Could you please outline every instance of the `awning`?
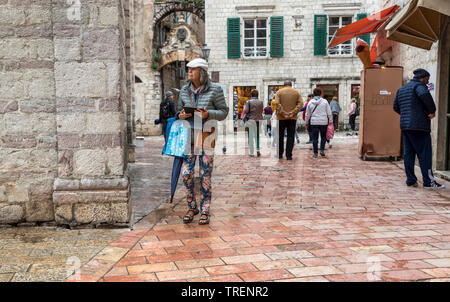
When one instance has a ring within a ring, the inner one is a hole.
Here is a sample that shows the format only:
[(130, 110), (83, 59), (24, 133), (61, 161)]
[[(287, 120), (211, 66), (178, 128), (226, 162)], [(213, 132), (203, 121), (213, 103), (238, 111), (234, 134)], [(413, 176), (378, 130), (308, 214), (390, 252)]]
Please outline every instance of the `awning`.
[(430, 50), (434, 42), (435, 42), (439, 39), (440, 33), (440, 18), (441, 14), (450, 15), (450, 0), (411, 0), (391, 21), (386, 27), (388, 39), (396, 41), (413, 46)]
[(329, 48), (333, 47), (342, 43), (346, 41), (362, 35), (371, 33), (375, 32), (381, 28), (383, 24), (387, 23), (395, 14), (399, 10), (400, 6), (395, 5), (391, 7), (369, 16), (339, 29), (338, 29), (328, 47)]

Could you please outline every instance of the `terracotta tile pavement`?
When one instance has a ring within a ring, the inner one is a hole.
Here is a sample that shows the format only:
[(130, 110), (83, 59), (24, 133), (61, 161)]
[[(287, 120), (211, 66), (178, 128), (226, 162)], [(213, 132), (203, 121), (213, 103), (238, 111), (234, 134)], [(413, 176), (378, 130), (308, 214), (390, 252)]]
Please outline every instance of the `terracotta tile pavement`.
[[(109, 247), (121, 248), (119, 254), (110, 257), (104, 253), (80, 269), (82, 279), (92, 281), (235, 281), (377, 281), (369, 276), (378, 276), (380, 281), (437, 281), (449, 278), (450, 256), (450, 189), (439, 191), (426, 191), (422, 187), (410, 188), (405, 185), (405, 177), (400, 162), (376, 161), (361, 161), (357, 153), (357, 139), (338, 137), (332, 149), (326, 151), (327, 158), (312, 159), (308, 145), (296, 145), (293, 161), (279, 160), (264, 152), (261, 158), (217, 154), (213, 176), (213, 196), (210, 225), (198, 226), (198, 215), (192, 224), (184, 225), (181, 220), (186, 210), (183, 187), (180, 182), (175, 204), (164, 204), (165, 216), (151, 223), (144, 219), (135, 226), (139, 231), (124, 234)], [(263, 151), (268, 149), (263, 138)]]

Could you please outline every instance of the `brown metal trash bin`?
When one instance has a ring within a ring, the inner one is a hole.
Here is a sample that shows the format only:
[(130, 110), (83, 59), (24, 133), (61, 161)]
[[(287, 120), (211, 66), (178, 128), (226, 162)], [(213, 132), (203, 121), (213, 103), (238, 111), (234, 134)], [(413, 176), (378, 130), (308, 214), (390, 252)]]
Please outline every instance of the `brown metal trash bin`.
[(360, 100), (361, 98), (360, 111), (359, 146), (359, 153), (364, 160), (368, 157), (395, 157), (396, 159), (401, 156), (401, 140), (400, 117), (393, 109), (393, 105), (397, 91), (402, 87), (403, 67), (387, 67), (385, 68), (370, 68), (364, 69), (361, 73), (361, 79)]

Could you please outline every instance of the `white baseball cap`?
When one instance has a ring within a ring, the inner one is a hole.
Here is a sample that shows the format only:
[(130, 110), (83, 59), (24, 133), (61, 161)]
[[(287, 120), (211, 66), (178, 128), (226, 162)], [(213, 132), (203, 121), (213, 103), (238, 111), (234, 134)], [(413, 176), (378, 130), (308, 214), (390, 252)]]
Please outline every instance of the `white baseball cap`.
[(199, 67), (207, 71), (208, 71), (208, 62), (205, 60), (201, 58), (196, 58), (188, 63), (187, 66), (189, 68), (194, 68)]

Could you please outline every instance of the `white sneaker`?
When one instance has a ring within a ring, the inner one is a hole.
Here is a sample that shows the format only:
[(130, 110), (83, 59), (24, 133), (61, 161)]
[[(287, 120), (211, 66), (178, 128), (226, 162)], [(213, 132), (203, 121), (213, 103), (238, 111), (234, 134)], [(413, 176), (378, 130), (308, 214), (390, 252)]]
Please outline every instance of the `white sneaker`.
[(435, 181), (434, 181), (429, 185), (431, 186), (424, 186), (425, 189), (444, 189), (445, 187), (445, 186), (440, 184)]

